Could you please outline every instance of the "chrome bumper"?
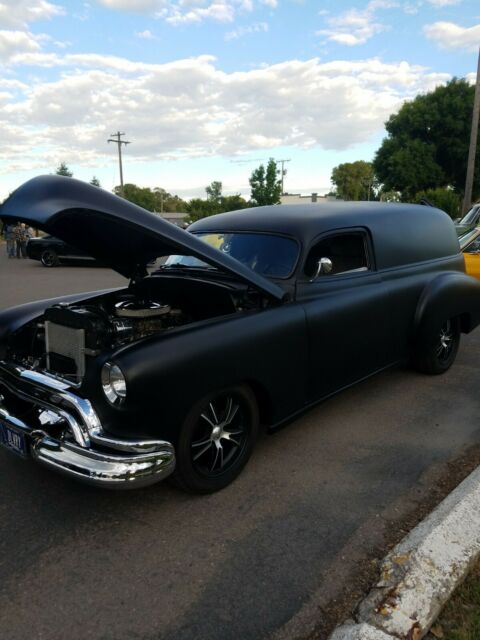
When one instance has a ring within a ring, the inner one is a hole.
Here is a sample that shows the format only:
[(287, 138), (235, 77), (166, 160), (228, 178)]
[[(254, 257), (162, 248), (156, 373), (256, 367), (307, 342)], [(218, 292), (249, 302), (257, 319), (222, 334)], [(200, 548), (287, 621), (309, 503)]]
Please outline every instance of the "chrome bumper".
[[(90, 402), (73, 393), (68, 384), (46, 375), (0, 361), (0, 420), (9, 428), (24, 434), (30, 445), (30, 453), (34, 459), (52, 469), (93, 485), (117, 489), (145, 486), (158, 482), (172, 473), (175, 466), (175, 455), (173, 446), (168, 442), (160, 440), (137, 440), (112, 438), (105, 434), (101, 424)], [(40, 411), (45, 411), (66, 426), (67, 438), (55, 438), (42, 429), (36, 429), (8, 411), (1, 398), (2, 386)]]

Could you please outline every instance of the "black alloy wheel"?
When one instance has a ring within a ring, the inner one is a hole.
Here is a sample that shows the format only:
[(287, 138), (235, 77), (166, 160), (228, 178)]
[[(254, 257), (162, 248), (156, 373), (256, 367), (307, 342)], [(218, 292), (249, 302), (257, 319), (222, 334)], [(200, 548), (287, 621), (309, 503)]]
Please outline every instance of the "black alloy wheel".
[(181, 488), (194, 493), (209, 493), (222, 489), (236, 478), (247, 462), (252, 452), (258, 433), (258, 411), (254, 395), (248, 387), (242, 385), (229, 388), (205, 398), (192, 409), (182, 428), (177, 446), (177, 466), (173, 479)]
[(52, 249), (47, 249), (42, 252), (41, 257), (41, 263), (46, 267), (54, 267), (58, 265), (59, 261), (57, 253)]
[(435, 375), (441, 374), (447, 371), (452, 365), (455, 360), (458, 350), (460, 342), (460, 325), (459, 318), (451, 318), (445, 322), (441, 327), (432, 346), (419, 355), (415, 360), (415, 365), (418, 370), (424, 373)]

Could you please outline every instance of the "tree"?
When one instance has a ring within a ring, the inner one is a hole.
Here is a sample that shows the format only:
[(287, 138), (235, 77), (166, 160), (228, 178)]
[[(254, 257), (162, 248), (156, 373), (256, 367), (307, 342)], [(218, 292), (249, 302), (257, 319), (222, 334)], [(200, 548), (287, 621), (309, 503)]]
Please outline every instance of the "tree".
[(222, 182), (218, 181), (213, 181), (210, 185), (205, 188), (207, 195), (207, 200), (208, 200), (219, 205), (222, 197)]
[(460, 216), (461, 212), (461, 196), (452, 189), (440, 188), (433, 189), (428, 189), (417, 193), (415, 197), (415, 202), (419, 202), (423, 199), (427, 200), (450, 215), (450, 217), (454, 219)]
[(375, 196), (375, 191), (377, 184), (372, 163), (363, 161), (358, 161), (351, 163), (342, 163), (333, 169), (331, 177), (331, 181), (335, 186), (337, 195), (345, 200), (372, 200)]
[[(153, 191), (149, 187), (143, 188), (131, 183), (124, 184), (123, 197), (127, 200), (149, 211), (155, 211), (155, 199)], [(114, 194), (121, 196), (122, 194), (120, 185), (114, 188)]]
[(56, 169), (55, 173), (58, 175), (68, 177), (73, 177), (73, 172), (71, 172), (66, 164), (67, 163), (61, 162)]
[(187, 204), (186, 210), (192, 222), (211, 215), (218, 212), (212, 210), (212, 203), (206, 199), (196, 198), (192, 198)]
[(221, 201), (221, 211), (225, 212), (244, 209), (250, 206), (249, 202), (243, 198), (240, 194), (236, 194), (229, 196), (222, 196)]
[[(383, 183), (385, 190), (401, 191), (403, 200), (414, 199), (416, 192), (439, 187), (451, 187), (459, 194), (463, 193), (464, 187), (474, 95), (474, 88), (464, 79), (454, 79), (448, 83), (426, 94), (418, 96), (412, 101), (404, 104), (398, 112), (390, 117), (386, 124), (387, 136), (378, 150), (374, 160), (374, 166), (377, 177)], [(474, 185), (474, 197), (480, 196), (480, 153), (477, 157), (476, 177)]]
[(154, 202), (155, 211), (163, 213), (166, 212), (187, 212), (187, 203), (177, 195), (173, 195), (164, 189), (156, 186), (153, 190)]
[(93, 176), (89, 184), (90, 184), (97, 187), (101, 187), (101, 185), (99, 179), (95, 176)]
[(258, 206), (279, 204), (282, 190), (281, 179), (279, 176), (280, 172), (277, 168), (275, 161), (272, 157), (268, 163), (266, 170), (263, 164), (253, 171), (249, 180), (251, 188), (251, 200), (253, 206)]

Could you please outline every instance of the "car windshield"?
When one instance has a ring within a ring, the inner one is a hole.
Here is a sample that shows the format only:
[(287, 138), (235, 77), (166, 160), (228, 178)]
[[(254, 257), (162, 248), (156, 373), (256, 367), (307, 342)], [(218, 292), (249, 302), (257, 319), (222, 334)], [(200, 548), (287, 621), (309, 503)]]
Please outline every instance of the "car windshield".
[(465, 251), (473, 241), (477, 239), (480, 234), (479, 230), (478, 229), (474, 229), (471, 231), (466, 233), (459, 238), (459, 240), (461, 251)]
[[(251, 233), (199, 233), (195, 235), (203, 241), (232, 257), (261, 275), (273, 278), (288, 278), (292, 273), (296, 263), (299, 249), (297, 244), (293, 239), (275, 235)], [(197, 268), (207, 269), (211, 267), (204, 262), (191, 256), (170, 255), (164, 263), (163, 268), (174, 267)]]
[(476, 222), (477, 214), (479, 214), (480, 212), (480, 205), (475, 205), (469, 210), (465, 216), (461, 219), (459, 224), (465, 225), (470, 224), (472, 224)]

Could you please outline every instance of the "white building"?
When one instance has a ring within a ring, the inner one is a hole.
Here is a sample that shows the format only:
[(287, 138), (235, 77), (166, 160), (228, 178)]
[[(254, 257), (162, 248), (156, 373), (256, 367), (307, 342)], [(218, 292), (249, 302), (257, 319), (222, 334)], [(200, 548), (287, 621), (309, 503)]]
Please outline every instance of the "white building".
[(288, 193), (281, 196), (281, 204), (300, 204), (313, 203), (320, 204), (337, 200), (336, 196), (319, 196), (318, 193), (312, 193), (311, 195), (291, 194)]

